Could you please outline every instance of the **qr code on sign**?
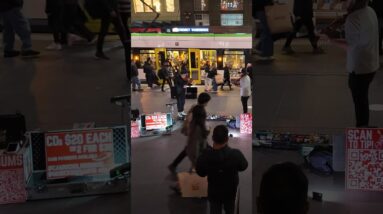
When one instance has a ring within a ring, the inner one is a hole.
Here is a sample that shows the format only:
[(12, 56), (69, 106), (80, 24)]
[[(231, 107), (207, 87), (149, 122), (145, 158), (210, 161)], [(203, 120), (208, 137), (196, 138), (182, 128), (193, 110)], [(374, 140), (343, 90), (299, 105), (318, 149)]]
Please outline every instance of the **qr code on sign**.
[(382, 152), (378, 150), (350, 150), (349, 153), (348, 168), (347, 177), (348, 185), (347, 185), (349, 189), (370, 190), (379, 191), (383, 191), (383, 163), (381, 158)]
[(24, 181), (23, 171), (22, 169), (19, 169), (15, 170), (2, 170), (0, 174), (0, 204), (22, 202), (26, 201), (27, 196)]

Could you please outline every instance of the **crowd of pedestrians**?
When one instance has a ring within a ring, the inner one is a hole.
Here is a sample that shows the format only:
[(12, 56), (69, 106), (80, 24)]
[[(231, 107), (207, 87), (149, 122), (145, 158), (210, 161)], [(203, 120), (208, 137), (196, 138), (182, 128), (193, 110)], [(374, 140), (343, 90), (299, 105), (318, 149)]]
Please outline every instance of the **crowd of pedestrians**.
[[(47, 16), (48, 24), (51, 30), (53, 37), (53, 42), (45, 48), (48, 50), (58, 51), (73, 44), (79, 38), (90, 44), (97, 42), (95, 57), (99, 59), (110, 59), (105, 54), (103, 49), (105, 38), (109, 30), (110, 23), (114, 24), (114, 28), (124, 46), (129, 47), (128, 34), (128, 29), (127, 20), (130, 15), (130, 0), (86, 0), (84, 4), (80, 4), (79, 0), (46, 0), (45, 5), (45, 11)], [(23, 15), (22, 10), (24, 4), (23, 0), (2, 0), (0, 3), (0, 17), (3, 21), (3, 31), (4, 57), (9, 58), (16, 57), (20, 55), (24, 57), (35, 57), (40, 55), (40, 52), (32, 49), (31, 30), (28, 19)], [(84, 24), (90, 19), (100, 19), (101, 23), (98, 35), (90, 31)], [(21, 51), (16, 50), (14, 46), (15, 40), (15, 33), (19, 37), (22, 43)]]

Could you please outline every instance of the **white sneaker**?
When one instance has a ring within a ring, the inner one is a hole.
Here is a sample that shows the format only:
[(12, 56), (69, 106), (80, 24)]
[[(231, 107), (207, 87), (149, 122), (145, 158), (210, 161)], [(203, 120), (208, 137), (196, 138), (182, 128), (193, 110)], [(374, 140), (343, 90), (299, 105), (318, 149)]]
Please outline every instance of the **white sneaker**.
[(184, 112), (184, 111), (180, 113), (184, 116), (185, 116), (188, 114)]
[(59, 45), (61, 50), (61, 45), (60, 44), (52, 43), (50, 45), (46, 47), (46, 50), (54, 51), (52, 50), (58, 50), (58, 47)]
[(184, 115), (182, 113), (178, 113), (178, 117), (182, 118)]

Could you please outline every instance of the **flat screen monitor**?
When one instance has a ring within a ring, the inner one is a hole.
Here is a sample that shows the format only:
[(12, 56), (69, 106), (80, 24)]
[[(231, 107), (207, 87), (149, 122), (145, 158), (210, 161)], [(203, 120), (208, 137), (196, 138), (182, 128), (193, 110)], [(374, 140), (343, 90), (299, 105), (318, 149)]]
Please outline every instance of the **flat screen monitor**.
[(172, 121), (171, 114), (169, 113), (155, 113), (153, 114), (147, 114), (141, 115), (141, 128), (148, 131), (153, 130), (163, 130), (172, 125)]

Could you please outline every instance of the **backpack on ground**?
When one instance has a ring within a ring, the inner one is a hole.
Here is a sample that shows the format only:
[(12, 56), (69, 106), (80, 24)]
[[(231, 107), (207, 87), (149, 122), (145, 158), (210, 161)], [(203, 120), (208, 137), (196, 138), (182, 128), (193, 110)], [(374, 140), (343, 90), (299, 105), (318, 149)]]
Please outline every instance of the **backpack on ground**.
[(312, 151), (305, 157), (305, 161), (308, 166), (313, 173), (321, 175), (329, 175), (333, 174), (332, 161), (332, 147), (326, 146), (315, 146), (313, 151)]

